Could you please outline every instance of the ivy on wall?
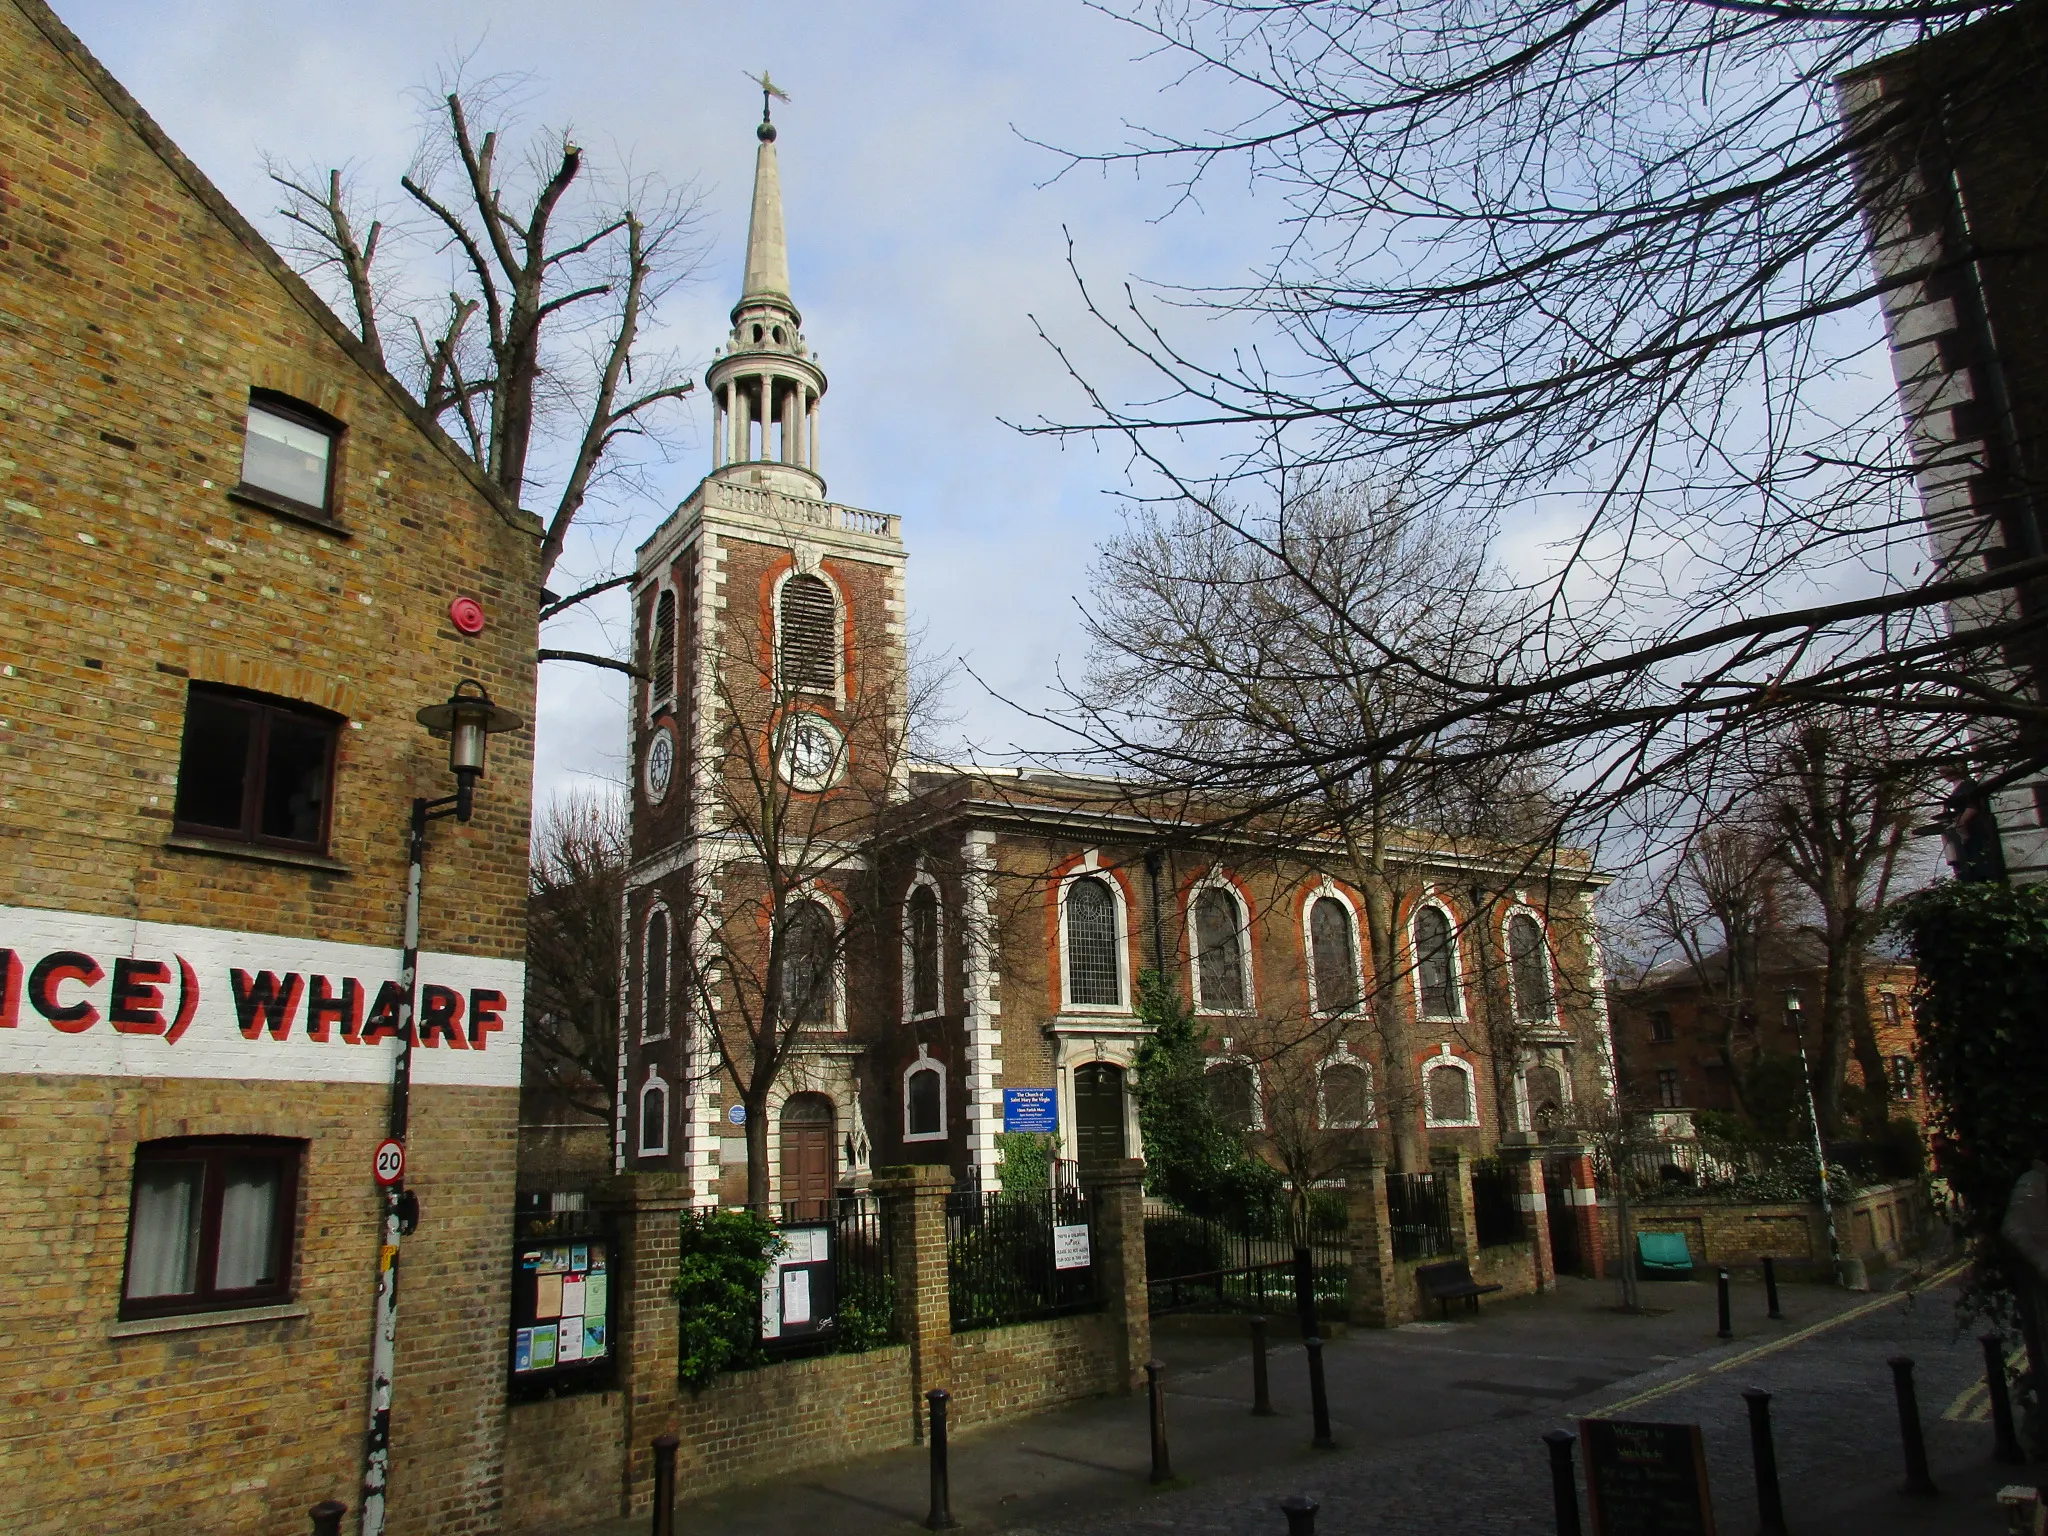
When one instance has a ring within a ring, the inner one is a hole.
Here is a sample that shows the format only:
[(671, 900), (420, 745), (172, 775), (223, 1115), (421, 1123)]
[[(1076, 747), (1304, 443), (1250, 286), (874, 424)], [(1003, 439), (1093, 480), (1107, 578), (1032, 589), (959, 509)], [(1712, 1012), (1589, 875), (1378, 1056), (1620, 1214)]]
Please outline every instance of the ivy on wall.
[(2048, 1156), (2048, 918), (2048, 886), (1949, 882), (1913, 894), (1893, 906), (1890, 922), (1910, 945), (1919, 971), (1913, 1002), (1922, 1077), (1928, 1092), (1937, 1171), (1962, 1202), (1966, 1230), (1981, 1237), (1997, 1232), (2013, 1182), (2037, 1158)]

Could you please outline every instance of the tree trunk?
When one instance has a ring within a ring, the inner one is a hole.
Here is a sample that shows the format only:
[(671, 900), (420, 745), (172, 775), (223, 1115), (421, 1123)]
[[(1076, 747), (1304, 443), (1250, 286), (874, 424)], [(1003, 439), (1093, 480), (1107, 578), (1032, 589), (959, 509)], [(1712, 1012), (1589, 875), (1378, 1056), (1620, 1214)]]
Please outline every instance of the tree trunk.
[(1393, 900), (1381, 879), (1360, 879), (1373, 962), (1373, 1011), (1379, 1048), (1377, 1095), (1395, 1172), (1424, 1171), (1428, 1165), (1414, 1100), (1409, 1091), (1410, 1064), (1395, 978), (1399, 975), (1393, 923)]
[(1851, 974), (1857, 968), (1852, 934), (1834, 913), (1829, 913), (1827, 929), (1827, 961), (1823, 987), (1823, 999), (1816, 1092), (1823, 1129), (1831, 1139), (1841, 1133), (1842, 1104), (1850, 1042), (1849, 989)]
[(764, 1218), (773, 1218), (771, 1173), (769, 1161), (767, 1102), (768, 1084), (764, 1083), (742, 1095), (746, 1110), (746, 1140), (748, 1151), (747, 1205)]
[(1865, 1136), (1880, 1136), (1890, 1116), (1889, 1089), (1882, 1054), (1875, 1034), (1859, 943), (1851, 971), (1848, 1006), (1854, 1056), (1863, 1076), (1866, 1100), (1861, 1113)]

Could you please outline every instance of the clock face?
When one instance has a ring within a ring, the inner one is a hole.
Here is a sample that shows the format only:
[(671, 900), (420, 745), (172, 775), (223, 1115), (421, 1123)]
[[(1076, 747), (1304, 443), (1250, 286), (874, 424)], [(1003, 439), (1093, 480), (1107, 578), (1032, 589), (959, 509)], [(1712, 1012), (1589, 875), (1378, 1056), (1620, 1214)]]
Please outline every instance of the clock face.
[(658, 804), (665, 799), (673, 778), (675, 751), (674, 734), (666, 725), (657, 730), (648, 748), (645, 766), (646, 790), (650, 801)]
[(829, 788), (842, 777), (845, 760), (845, 742), (838, 729), (822, 716), (811, 712), (802, 712), (793, 716), (786, 728), (781, 766), (782, 775), (792, 787), (802, 792), (815, 793)]

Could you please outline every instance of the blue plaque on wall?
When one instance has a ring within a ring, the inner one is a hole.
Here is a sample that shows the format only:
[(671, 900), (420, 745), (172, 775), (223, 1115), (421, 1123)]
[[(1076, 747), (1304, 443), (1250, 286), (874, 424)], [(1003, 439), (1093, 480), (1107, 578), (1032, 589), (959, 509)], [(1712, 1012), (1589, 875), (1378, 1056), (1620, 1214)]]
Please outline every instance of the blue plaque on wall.
[(1003, 1090), (1004, 1114), (1004, 1131), (1011, 1132), (1058, 1133), (1058, 1121), (1055, 1089), (1050, 1088), (1007, 1088)]

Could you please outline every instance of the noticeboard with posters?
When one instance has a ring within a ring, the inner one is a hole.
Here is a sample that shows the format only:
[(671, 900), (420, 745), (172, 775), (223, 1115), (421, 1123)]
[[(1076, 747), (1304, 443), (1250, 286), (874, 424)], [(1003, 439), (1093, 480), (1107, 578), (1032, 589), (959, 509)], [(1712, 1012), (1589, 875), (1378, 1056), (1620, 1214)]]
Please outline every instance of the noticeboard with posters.
[(615, 1341), (611, 1327), (615, 1284), (614, 1246), (602, 1230), (572, 1230), (522, 1238), (515, 1244), (509, 1353), (510, 1378), (515, 1395), (534, 1396), (604, 1388), (615, 1380)]
[(830, 1223), (788, 1224), (779, 1229), (783, 1242), (762, 1279), (761, 1337), (770, 1350), (782, 1345), (795, 1345), (831, 1332), (835, 1325), (837, 1305), (833, 1245), (834, 1229)]

